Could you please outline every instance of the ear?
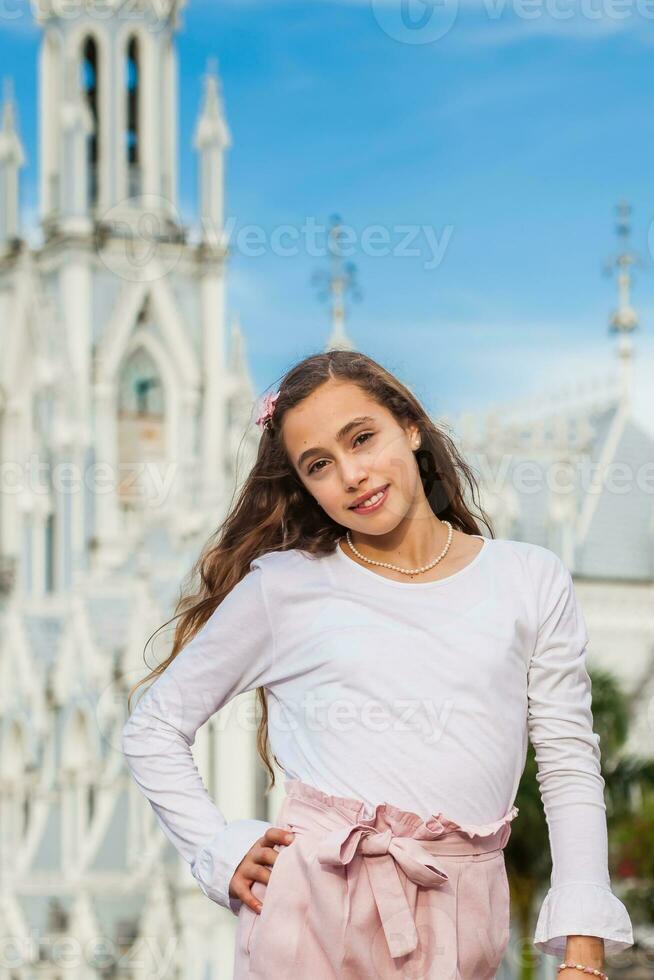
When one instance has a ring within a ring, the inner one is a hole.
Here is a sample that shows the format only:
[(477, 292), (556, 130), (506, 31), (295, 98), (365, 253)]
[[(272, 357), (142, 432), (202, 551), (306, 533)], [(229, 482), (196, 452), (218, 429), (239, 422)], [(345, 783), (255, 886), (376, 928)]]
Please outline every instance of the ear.
[(412, 451), (417, 451), (421, 445), (421, 435), (419, 427), (415, 424), (408, 425), (407, 431), (409, 439), (409, 443)]

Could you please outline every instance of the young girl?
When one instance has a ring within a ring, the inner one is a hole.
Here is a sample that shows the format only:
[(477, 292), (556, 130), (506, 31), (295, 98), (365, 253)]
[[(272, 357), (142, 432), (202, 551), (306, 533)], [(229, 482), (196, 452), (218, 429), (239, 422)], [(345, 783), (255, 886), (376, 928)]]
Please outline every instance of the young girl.
[[(463, 498), (466, 485), (475, 497), (476, 483), (450, 438), (433, 423), (409, 389), (381, 366), (361, 353), (334, 350), (305, 358), (285, 375), (278, 392), (264, 400), (257, 460), (220, 532), (198, 561), (201, 591), (181, 602), (173, 650), (125, 725), (122, 743), (132, 774), (207, 897), (238, 915), (234, 977), (305, 980), (388, 978), (486, 980), (495, 976), (509, 940), (509, 892), (503, 851), (518, 811), (514, 802), (531, 737), (548, 827), (553, 868), (550, 888), (540, 910), (533, 944), (543, 952), (564, 958), (560, 980), (603, 974), (604, 955), (633, 945), (630, 915), (612, 891), (607, 864), (607, 829), (598, 737), (593, 731), (590, 682), (585, 663), (587, 633), (570, 574), (556, 554), (540, 545), (484, 537)], [(237, 694), (255, 689), (262, 709), (257, 746), (275, 784), (266, 742), (285, 775), (285, 796), (275, 824), (253, 819), (227, 822), (204, 788), (190, 751), (197, 729)]]

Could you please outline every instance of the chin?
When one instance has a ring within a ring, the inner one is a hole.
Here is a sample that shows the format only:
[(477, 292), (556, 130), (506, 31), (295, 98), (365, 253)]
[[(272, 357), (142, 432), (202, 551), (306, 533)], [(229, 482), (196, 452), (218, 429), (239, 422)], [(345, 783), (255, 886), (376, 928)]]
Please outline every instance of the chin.
[(392, 532), (401, 523), (401, 519), (390, 521), (388, 519), (375, 521), (370, 518), (363, 518), (360, 522), (354, 525), (347, 524), (349, 529), (355, 533), (371, 537), (383, 536)]

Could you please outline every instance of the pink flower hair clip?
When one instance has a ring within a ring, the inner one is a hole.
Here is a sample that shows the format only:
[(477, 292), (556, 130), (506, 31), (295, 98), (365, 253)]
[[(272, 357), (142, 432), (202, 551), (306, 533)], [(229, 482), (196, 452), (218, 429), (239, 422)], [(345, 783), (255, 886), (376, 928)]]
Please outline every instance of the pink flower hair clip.
[(259, 408), (259, 414), (256, 420), (256, 424), (263, 430), (265, 428), (272, 428), (272, 417), (275, 405), (279, 396), (280, 392), (278, 391), (273, 394), (268, 393), (261, 401)]

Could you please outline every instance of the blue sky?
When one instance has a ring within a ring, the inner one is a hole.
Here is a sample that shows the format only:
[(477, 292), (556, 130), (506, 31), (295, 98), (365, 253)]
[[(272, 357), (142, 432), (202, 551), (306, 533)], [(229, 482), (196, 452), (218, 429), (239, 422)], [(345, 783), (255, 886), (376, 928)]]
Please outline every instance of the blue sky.
[[(636, 411), (643, 419), (654, 407), (647, 380), (653, 368), (654, 256), (654, 115), (652, 111), (654, 18), (641, 3), (614, 5), (605, 0), (573, 6), (561, 0), (462, 2), (443, 0), (430, 12), (421, 0), (412, 0), (407, 10), (414, 27), (401, 22), (402, 3), (379, 0), (189, 0), (178, 39), (180, 66), (180, 209), (187, 224), (195, 223), (196, 162), (191, 143), (207, 58), (217, 57), (233, 145), (227, 156), (227, 212), (239, 229), (252, 223), (269, 235), (281, 225), (302, 226), (308, 217), (323, 226), (336, 211), (353, 230), (361, 300), (351, 304), (348, 329), (355, 344), (407, 381), (433, 414), (447, 414), (517, 401), (530, 391), (554, 389), (583, 376), (607, 374), (616, 366), (615, 341), (606, 326), (616, 295), (616, 277), (603, 275), (603, 262), (616, 252), (615, 205), (623, 198), (633, 205), (633, 245), (645, 262), (635, 273), (634, 301), (642, 320), (636, 335)], [(295, 360), (324, 346), (329, 330), (327, 306), (319, 301), (310, 276), (327, 261), (307, 254), (301, 240), (294, 256), (233, 254), (229, 271), (229, 309), (241, 317), (257, 390), (264, 391)], [(2, 74), (14, 76), (22, 132), (30, 164), (23, 194), (26, 221), (33, 222), (36, 203), (36, 58), (39, 38), (26, 6), (14, 0), (21, 17), (0, 17)], [(384, 255), (367, 254), (359, 245), (365, 228), (385, 226), (391, 242)], [(396, 255), (405, 225), (415, 226), (418, 255)], [(437, 263), (421, 228), (427, 226), (443, 250)], [(423, 31), (414, 23), (425, 14)]]

